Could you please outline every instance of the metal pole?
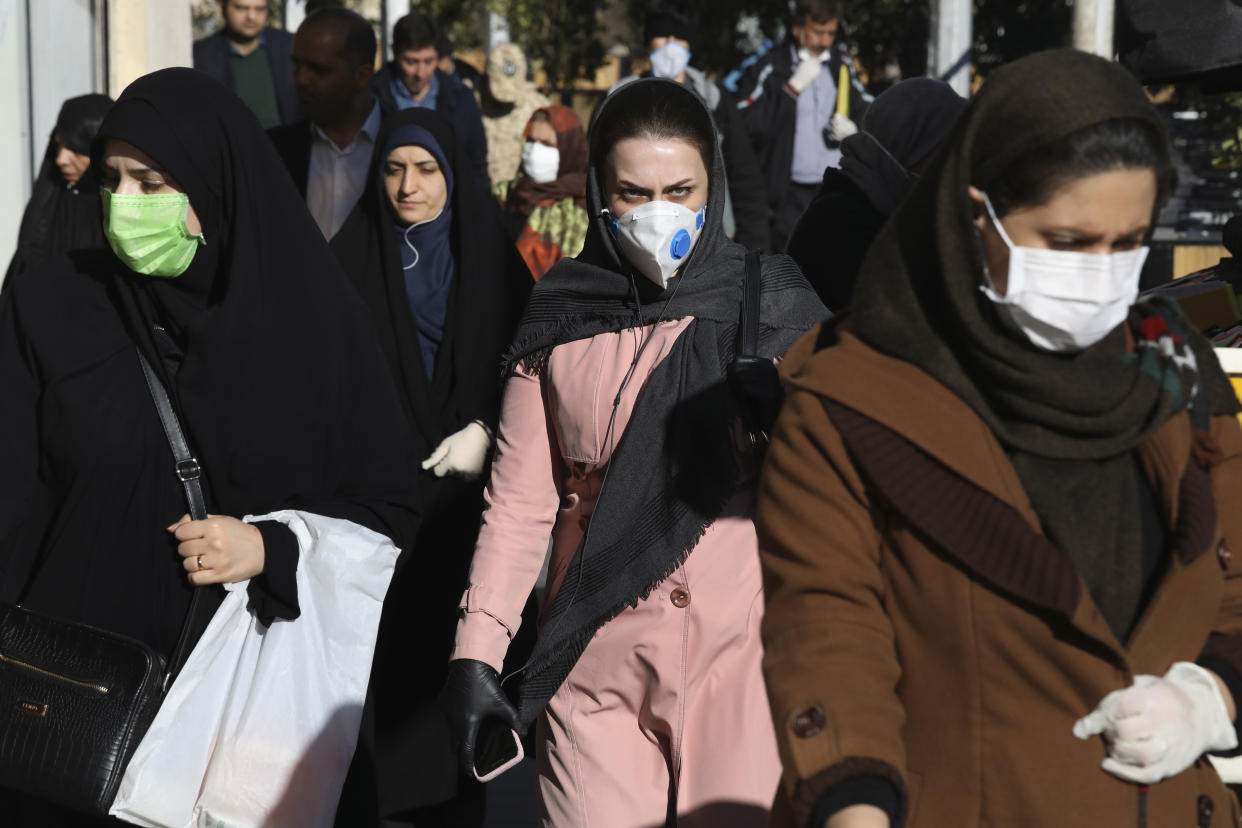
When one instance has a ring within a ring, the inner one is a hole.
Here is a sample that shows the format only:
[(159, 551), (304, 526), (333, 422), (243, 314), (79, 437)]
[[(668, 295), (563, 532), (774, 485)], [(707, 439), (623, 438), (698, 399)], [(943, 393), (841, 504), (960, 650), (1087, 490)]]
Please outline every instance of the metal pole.
[(973, 35), (972, 22), (972, 0), (936, 0), (933, 4), (933, 41), (931, 51), (934, 75), (946, 81), (961, 95), (969, 97), (971, 89), (972, 41)]
[(284, 30), (294, 34), (306, 17), (305, 0), (285, 0), (282, 18)]
[(1079, 50), (1092, 53), (1111, 60), (1114, 56), (1114, 40), (1115, 0), (1074, 0), (1074, 47)]
[(379, 62), (382, 66), (391, 56), (392, 31), (395, 24), (399, 19), (413, 11), (411, 0), (384, 0), (381, 4), (381, 19), (382, 35), (380, 41), (380, 51)]

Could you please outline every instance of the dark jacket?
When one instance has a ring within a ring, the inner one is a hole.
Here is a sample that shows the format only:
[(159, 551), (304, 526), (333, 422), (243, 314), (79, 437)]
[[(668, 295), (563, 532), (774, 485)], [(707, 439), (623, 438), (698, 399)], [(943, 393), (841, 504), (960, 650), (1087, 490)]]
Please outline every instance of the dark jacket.
[[(448, 75), (437, 69), (436, 74), (439, 87), (436, 103), (436, 111), (451, 124), (461, 147), (468, 160), (470, 168), (474, 170), (481, 186), (490, 191), (491, 185), (487, 161), (487, 143), (479, 107), (472, 93), (458, 78)], [(399, 105), (391, 87), (395, 74), (390, 62), (376, 73), (372, 82), (372, 88), (386, 114), (399, 110)]]
[(304, 118), (295, 122), (270, 129), (267, 133), (304, 200), (307, 194), (307, 189), (312, 141), (309, 119)]
[(970, 406), (915, 365), (880, 353), (850, 335), (848, 319), (839, 330), (817, 329), (790, 349), (780, 369), (789, 391), (769, 448), (756, 509), (767, 609), (763, 621), (764, 671), (785, 773), (770, 825), (804, 826), (830, 790), (863, 801), (862, 779), (887, 780), (899, 801), (894, 828), (955, 826), (1238, 825), (1237, 803), (1206, 760), (1148, 789), (1120, 781), (1099, 768), (1106, 751), (1103, 739), (1077, 740), (1071, 727), (1108, 693), (1129, 685), (1137, 674), (1163, 675), (1175, 661), (1199, 661), (1225, 677), (1242, 669), (1242, 568), (1227, 552), (1242, 543), (1242, 433), (1234, 416), (1213, 417), (1209, 428), (1221, 451), (1207, 471), (1192, 459), (1192, 423), (1185, 412), (1174, 415), (1134, 452), (1176, 541), (1141, 620), (1124, 643), (1116, 638), (1069, 558), (1051, 547), (1025, 489), (1002, 445)]
[(795, 226), (787, 243), (786, 253), (793, 258), (827, 307), (835, 313), (849, 306), (852, 300), (855, 284), (864, 258), (888, 217), (874, 207), (860, 188), (839, 169), (830, 168), (825, 171), (820, 189)]
[[(774, 48), (747, 71), (739, 85), (738, 107), (764, 175), (769, 203), (774, 210), (783, 202), (790, 182), (797, 117), (797, 96), (787, 85), (795, 67), (796, 46), (790, 40)], [(865, 91), (857, 76), (856, 68), (839, 40), (831, 49), (829, 68), (835, 83), (843, 63), (848, 67), (851, 80), (849, 117), (856, 123), (860, 122), (866, 107), (872, 99)]]
[[(304, 200), (306, 200), (312, 142), (311, 123), (308, 118), (302, 118), (296, 122), (269, 129), (267, 133)], [(387, 118), (394, 110), (387, 107), (383, 99), (377, 99), (380, 107), (381, 118)]]
[[(301, 109), (297, 99), (294, 87), (291, 56), (292, 35), (285, 31), (268, 27), (263, 31), (264, 42), (270, 66), (281, 123), (287, 125), (301, 118)], [(209, 75), (230, 89), (234, 89), (232, 73), (230, 44), (223, 30), (193, 43), (193, 68)]]
[(691, 67), (687, 69), (687, 83), (708, 105), (718, 132), (723, 156), (730, 203), (734, 225), (733, 239), (749, 249), (766, 249), (769, 245), (769, 228), (766, 190), (762, 171), (743, 122), (738, 112), (736, 99), (719, 85), (708, 80), (702, 72)]

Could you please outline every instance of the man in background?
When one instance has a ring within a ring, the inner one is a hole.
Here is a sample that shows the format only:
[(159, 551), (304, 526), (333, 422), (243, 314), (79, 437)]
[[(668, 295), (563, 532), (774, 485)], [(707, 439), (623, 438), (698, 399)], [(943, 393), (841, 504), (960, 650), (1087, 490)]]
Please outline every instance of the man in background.
[(478, 183), (490, 192), (487, 144), (479, 107), (471, 91), (457, 77), (444, 73), (438, 66), (441, 56), (439, 49), (444, 41), (439, 25), (429, 16), (414, 12), (399, 19), (393, 27), (393, 60), (376, 73), (372, 84), (374, 93), (387, 112), (419, 106), (435, 110), (452, 126), (461, 149), (478, 179)]
[(267, 0), (221, 0), (220, 5), (224, 20), (224, 27), (215, 34), (195, 42), (193, 46), (193, 67), (211, 76), (235, 92), (254, 113), (265, 129), (296, 121), (301, 115), (295, 94), (290, 58), (292, 38), (286, 31), (267, 27)]
[(371, 89), (377, 46), (372, 26), (358, 14), (340, 7), (325, 7), (305, 18), (293, 40), (292, 59), (297, 96), (307, 118), (269, 131), (269, 135), (326, 239), (333, 238), (365, 190), (368, 168), (383, 113)]
[[(794, 224), (818, 191), (825, 169), (838, 167), (841, 159), (840, 142), (858, 131), (856, 123), (872, 98), (865, 92), (843, 43), (838, 39), (841, 16), (841, 0), (797, 0), (789, 39), (751, 66), (738, 86), (742, 99), (738, 105), (764, 174), (769, 205), (772, 251), (783, 252)], [(849, 79), (849, 116), (837, 112), (838, 83), (843, 65)]]

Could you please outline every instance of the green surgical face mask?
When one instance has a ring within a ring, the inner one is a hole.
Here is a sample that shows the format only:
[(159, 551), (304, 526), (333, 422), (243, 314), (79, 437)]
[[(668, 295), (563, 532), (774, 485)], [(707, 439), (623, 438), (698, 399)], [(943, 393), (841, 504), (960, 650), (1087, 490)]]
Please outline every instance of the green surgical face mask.
[(149, 194), (117, 194), (101, 187), (102, 214), (105, 236), (118, 258), (136, 273), (157, 277), (172, 278), (181, 275), (189, 266), (199, 245), (206, 242), (201, 234), (191, 234), (186, 222), (189, 208), (189, 197), (183, 193)]

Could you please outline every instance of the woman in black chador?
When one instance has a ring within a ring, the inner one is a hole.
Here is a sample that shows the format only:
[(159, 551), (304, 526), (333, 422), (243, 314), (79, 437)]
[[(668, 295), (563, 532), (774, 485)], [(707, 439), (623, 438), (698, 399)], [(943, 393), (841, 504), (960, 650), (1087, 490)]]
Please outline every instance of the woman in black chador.
[[(431, 110), (404, 110), (387, 120), (377, 136), (366, 192), (330, 246), (370, 307), (391, 371), (396, 379), (423, 471), (420, 477), (420, 513), (424, 516), (414, 553), (402, 556), (384, 608), (372, 682), (376, 738), (374, 763), (380, 816), (405, 822), (467, 826), (482, 821), (482, 789), (457, 774), (446, 728), (433, 700), (443, 681), (454, 636), (456, 607), (463, 591), (483, 507), (483, 483), (499, 414), (502, 354), (510, 342), (533, 282), (529, 270), (504, 232), (498, 207), (475, 176), (448, 123)], [(360, 762), (356, 762), (343, 809), (356, 789)], [(355, 813), (349, 826), (372, 817), (366, 809)], [(364, 723), (363, 746), (370, 736)]]
[(89, 94), (68, 99), (63, 103), (33, 186), (33, 192), (25, 210), (19, 232), (17, 248), (6, 273), (6, 279), (55, 255), (76, 249), (103, 247), (104, 241), (99, 220), (98, 181), (90, 164), (90, 145), (113, 100), (103, 94)]
[[(223, 595), (217, 584), (250, 578), (251, 607), (263, 621), (297, 618), (297, 540), (282, 523), (242, 523), (241, 516), (292, 508), (352, 521), (408, 546), (416, 526), (414, 491), (416, 457), (367, 310), (346, 281), (252, 113), (223, 86), (189, 69), (167, 69), (131, 83), (106, 117), (93, 145), (92, 166), (99, 175), (107, 249), (60, 259), (19, 275), (0, 298), (0, 595), (39, 612), (124, 633), (166, 654), (173, 648), (194, 589)], [(139, 364), (141, 351), (166, 384), (205, 477), (209, 520), (188, 522), (183, 492)], [(113, 823), (56, 812), (55, 806), (0, 791), (5, 826), (75, 826)]]

